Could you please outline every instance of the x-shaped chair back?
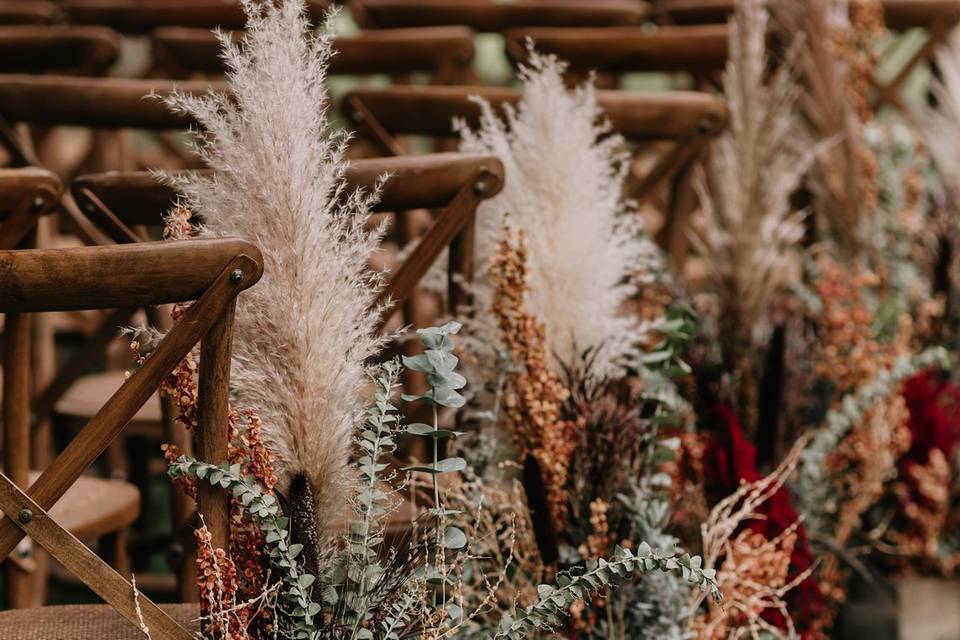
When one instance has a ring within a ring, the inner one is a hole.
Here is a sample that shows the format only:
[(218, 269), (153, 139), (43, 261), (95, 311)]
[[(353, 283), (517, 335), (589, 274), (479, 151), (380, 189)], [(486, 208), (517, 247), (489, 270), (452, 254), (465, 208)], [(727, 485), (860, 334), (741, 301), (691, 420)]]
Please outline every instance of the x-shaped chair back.
[[(66, 0), (61, 4), (70, 24), (107, 26), (123, 33), (134, 34), (147, 33), (157, 28), (171, 26), (234, 29), (244, 28), (245, 16), (239, 2), (223, 0)], [(321, 20), (331, 3), (327, 0), (308, 0), (308, 9), (312, 21)]]
[[(704, 93), (694, 92), (637, 92), (599, 91), (597, 95), (599, 104), (616, 129), (629, 141), (640, 144), (668, 141), (670, 146), (657, 160), (643, 178), (629, 186), (629, 195), (640, 203), (652, 200), (663, 184), (670, 184), (672, 194), (667, 205), (666, 222), (659, 240), (672, 252), (685, 252), (686, 240), (684, 232), (685, 217), (684, 204), (676, 196), (687, 187), (693, 165), (709, 143), (726, 126), (727, 112), (723, 99)], [(363, 89), (352, 92), (345, 97), (343, 110), (353, 119), (359, 133), (373, 140), (383, 153), (400, 156), (409, 152), (396, 136), (415, 135), (443, 138), (453, 136), (452, 123), (455, 117), (463, 120), (475, 127), (482, 111), (470, 96), (481, 96), (496, 108), (517, 102), (521, 96), (517, 89), (499, 87), (392, 87), (384, 89)]]
[[(384, 74), (395, 76), (417, 73), (429, 73), (433, 83), (446, 84), (468, 82), (472, 74), (471, 66), (474, 56), (474, 33), (466, 27), (431, 27), (363, 32), (355, 36), (337, 38), (333, 46), (337, 53), (330, 61), (329, 74), (367, 75)], [(194, 74), (222, 74), (224, 69), (220, 43), (209, 29), (169, 27), (155, 30), (152, 35), (155, 62), (162, 71), (174, 77), (188, 77)]]
[(640, 0), (517, 0), (513, 2), (501, 2), (497, 0), (351, 0), (350, 7), (357, 22), (365, 29), (457, 25), (466, 26), (480, 32), (501, 32), (509, 28), (525, 26), (599, 26), (641, 24), (649, 12), (648, 6)]
[[(28, 489), (9, 475), (0, 475), (0, 557), (5, 558), (27, 535), (134, 625), (147, 624), (154, 639), (187, 640), (193, 636), (142, 594), (137, 598), (131, 584), (49, 516), (49, 511), (118, 435), (179, 362), (200, 342), (198, 457), (217, 464), (227, 458), (228, 396), (233, 313), (238, 294), (258, 281), (262, 273), (262, 256), (254, 245), (234, 238), (132, 244), (119, 246), (50, 250), (0, 251), (0, 313), (5, 313), (8, 327), (28, 313), (154, 305), (197, 300), (130, 377)], [(227, 497), (205, 487), (199, 492), (199, 508), (218, 548), (226, 545), (229, 527)], [(16, 429), (22, 437), (29, 429), (29, 394), (19, 392), (4, 396), (5, 429)], [(13, 348), (7, 339), (4, 357), (5, 379), (29, 368), (20, 366), (24, 348)], [(25, 388), (26, 381), (16, 379), (15, 384)]]
[[(451, 153), (353, 161), (346, 175), (351, 187), (372, 189), (383, 174), (390, 174), (374, 212), (400, 212), (416, 209), (438, 210), (430, 229), (391, 276), (377, 303), (390, 305), (381, 322), (386, 323), (390, 311), (407, 301), (427, 272), (445, 248), (449, 248), (448, 283), (448, 307), (454, 309), (468, 301), (468, 293), (464, 283), (471, 281), (475, 213), (480, 202), (496, 195), (503, 186), (504, 170), (500, 161), (493, 157)], [(122, 243), (137, 236), (130, 230), (137, 225), (156, 224), (176, 199), (176, 193), (146, 172), (115, 172), (81, 177), (72, 182), (71, 190), (81, 206), (108, 229), (107, 233)]]
[(103, 75), (118, 57), (122, 43), (119, 34), (107, 28), (84, 26), (15, 25), (11, 26), (0, 26), (0, 73), (42, 73), (54, 70), (96, 76)]

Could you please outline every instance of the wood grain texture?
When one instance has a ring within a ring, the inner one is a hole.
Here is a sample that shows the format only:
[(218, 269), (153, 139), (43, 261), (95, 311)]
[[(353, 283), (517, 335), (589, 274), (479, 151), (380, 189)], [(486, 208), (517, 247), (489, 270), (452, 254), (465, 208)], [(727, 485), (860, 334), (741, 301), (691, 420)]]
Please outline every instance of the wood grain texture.
[(0, 251), (0, 311), (60, 311), (86, 309), (111, 309), (123, 306), (141, 306), (197, 299), (221, 274), (222, 270), (238, 256), (248, 256), (244, 267), (255, 272), (243, 281), (246, 288), (259, 279), (262, 259), (258, 249), (250, 243), (239, 239), (198, 239), (111, 246), (39, 250), (27, 252)]
[(649, 6), (640, 0), (518, 0), (507, 3), (494, 0), (391, 0), (351, 0), (350, 7), (355, 18), (363, 28), (396, 28), (450, 25), (462, 25), (484, 32), (497, 32), (520, 26), (599, 26), (641, 24), (649, 12)]
[[(31, 316), (27, 314), (6, 314), (3, 332), (3, 453), (4, 473), (12, 482), (21, 487), (26, 487), (29, 481), (30, 459), (30, 419), (31, 341), (30, 334)], [(4, 565), (4, 590), (9, 608), (29, 607), (31, 599), (31, 575), (15, 563), (9, 562)], [(7, 554), (3, 554), (0, 558), (5, 558)]]
[[(0, 478), (0, 508), (6, 514), (18, 514), (3, 518), (3, 524), (13, 526), (22, 535), (28, 535), (72, 573), (82, 578), (85, 584), (138, 629), (144, 623), (150, 630), (150, 637), (154, 640), (192, 640), (192, 634), (178, 624), (151, 601), (141, 594), (139, 598), (140, 613), (138, 613), (132, 586), (79, 540), (52, 520), (41, 506), (29, 497), (4, 476)], [(32, 519), (24, 523), (17, 515), (25, 510), (29, 511)]]
[[(436, 71), (446, 63), (465, 68), (472, 63), (475, 51), (473, 31), (466, 27), (454, 26), (444, 26), (362, 32), (353, 36), (335, 38), (333, 48), (337, 53), (330, 61), (329, 74), (367, 75), (372, 74), (394, 74)], [(209, 29), (196, 29), (177, 27), (156, 29), (151, 35), (154, 50), (161, 60), (172, 63), (172, 67), (183, 72), (196, 72), (220, 75), (224, 70), (219, 41)]]
[(0, 26), (0, 73), (38, 73), (54, 70), (79, 70), (91, 75), (101, 75), (118, 57), (122, 42), (120, 35), (108, 28), (94, 27), (17, 25), (13, 26)]
[[(220, 0), (137, 0), (133, 2), (126, 0), (68, 0), (62, 3), (63, 8), (72, 24), (105, 25), (125, 33), (144, 33), (158, 27), (169, 26), (197, 27), (210, 29), (218, 26), (225, 29), (244, 28), (245, 18), (239, 3)], [(319, 21), (330, 4), (327, 0), (309, 0), (308, 4), (311, 20)]]
[(226, 92), (226, 84), (201, 81), (174, 81), (109, 78), (84, 78), (69, 76), (37, 76), (10, 74), (0, 76), (0, 115), (9, 122), (23, 122), (42, 125), (70, 125), (109, 128), (127, 128), (161, 130), (182, 130), (193, 124), (192, 119), (183, 114), (174, 113), (158, 99), (150, 96), (162, 96), (176, 90), (193, 94), (203, 93), (210, 89)]
[[(424, 87), (395, 86), (387, 88), (357, 89), (344, 98), (345, 112), (350, 115), (352, 102), (361, 102), (391, 135), (423, 135), (441, 137), (456, 136), (451, 124), (454, 118), (464, 119), (471, 127), (477, 127), (481, 109), (470, 97), (481, 96), (497, 109), (506, 104), (515, 104), (520, 98), (520, 92), (514, 88), (475, 86), (436, 86)], [(723, 100), (705, 93), (684, 91), (650, 92), (597, 91), (598, 104), (610, 119), (615, 129), (629, 140), (664, 140), (690, 134), (705, 126), (719, 130), (726, 121), (727, 113)]]

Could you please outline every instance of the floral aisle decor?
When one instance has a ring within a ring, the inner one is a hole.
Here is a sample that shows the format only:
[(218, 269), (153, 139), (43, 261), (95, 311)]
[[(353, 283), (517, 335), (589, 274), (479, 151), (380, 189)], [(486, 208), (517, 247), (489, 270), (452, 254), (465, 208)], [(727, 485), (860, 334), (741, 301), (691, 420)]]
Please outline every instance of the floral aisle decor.
[[(524, 602), (502, 599), (497, 584), (477, 575), (507, 576), (517, 569), (508, 535), (503, 563), (491, 567), (484, 553), (491, 543), (468, 535), (483, 530), (482, 511), (448, 507), (446, 495), (453, 488), (482, 506), (486, 489), (466, 458), (441, 456), (444, 442), (460, 434), (440, 426), (440, 412), (462, 408), (467, 379), (458, 371), (457, 322), (418, 331), (425, 352), (374, 366), (385, 340), (374, 331), (380, 311), (373, 304), (382, 287), (382, 274), (371, 272), (366, 262), (380, 241), (380, 229), (367, 224), (377, 192), (352, 191), (346, 184), (345, 136), (329, 129), (325, 78), (333, 34), (327, 25), (314, 34), (306, 20), (304, 1), (242, 1), (249, 27), (239, 41), (222, 36), (230, 95), (173, 96), (169, 104), (199, 120), (205, 132), (196, 149), (212, 173), (168, 176), (183, 195), (183, 205), (171, 213), (168, 236), (189, 234), (188, 210), (202, 220), (200, 235), (234, 235), (254, 240), (265, 254), (265, 276), (258, 288), (238, 301), (234, 345), (230, 456), (217, 464), (199, 461), (168, 446), (169, 475), (188, 489), (204, 482), (232, 495), (232, 534), (230, 548), (215, 550), (201, 528), (198, 562), (210, 637), (250, 640), (270, 638), (376, 640), (468, 637), (479, 627), (480, 637), (514, 639), (560, 626), (574, 603), (651, 573), (673, 577), (688, 589), (704, 588), (719, 597), (713, 572), (677, 548), (653, 548), (639, 539), (541, 574)], [(404, 368), (424, 373), (430, 388), (423, 394), (400, 397), (432, 408), (432, 421), (402, 425), (395, 397)], [(186, 426), (194, 425), (197, 396), (194, 361), (187, 357), (166, 386)], [(386, 528), (411, 485), (427, 487), (425, 504), (414, 503), (414, 533), (395, 543)], [(433, 456), (399, 471), (389, 461), (401, 434), (425, 439)], [(541, 445), (543, 456), (557, 443)]]

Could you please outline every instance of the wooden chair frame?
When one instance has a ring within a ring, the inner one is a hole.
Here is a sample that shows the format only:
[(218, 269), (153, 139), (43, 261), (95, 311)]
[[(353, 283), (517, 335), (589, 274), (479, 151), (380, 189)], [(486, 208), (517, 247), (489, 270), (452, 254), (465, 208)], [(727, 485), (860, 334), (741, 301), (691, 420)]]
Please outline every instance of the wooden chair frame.
[(59, 179), (53, 174), (45, 170), (33, 168), (0, 169), (0, 181), (4, 186), (0, 191), (0, 250), (7, 250), (17, 248), (33, 229), (38, 218), (51, 210), (58, 200), (62, 189)]
[[(503, 188), (504, 168), (495, 157), (447, 153), (394, 158), (382, 158), (353, 161), (347, 172), (347, 181), (354, 188), (373, 189), (384, 174), (392, 176), (383, 187), (375, 212), (396, 212), (422, 208), (438, 210), (432, 226), (402, 264), (390, 277), (376, 304), (388, 306), (381, 320), (381, 328), (388, 318), (389, 313), (407, 301), (420, 281), (445, 248), (449, 247), (448, 304), (451, 309), (468, 303), (467, 283), (472, 279), (474, 224), (477, 206), (484, 200), (493, 197)], [(138, 225), (155, 225), (176, 199), (175, 190), (159, 182), (148, 172), (113, 172), (80, 177), (72, 183), (71, 190), (79, 205), (119, 243), (139, 239), (132, 229)]]
[[(683, 227), (691, 204), (679, 197), (682, 192), (689, 189), (693, 166), (709, 144), (725, 127), (728, 115), (725, 104), (720, 98), (697, 92), (637, 92), (597, 91), (598, 102), (615, 127), (626, 139), (635, 142), (673, 141), (671, 145), (658, 159), (643, 179), (629, 187), (629, 195), (640, 204), (651, 200), (660, 185), (670, 182), (672, 195), (669, 203), (666, 222), (658, 240), (676, 257), (685, 255), (687, 242)], [(359, 134), (367, 136), (385, 154), (401, 156), (409, 153), (396, 136), (415, 135), (446, 137), (453, 136), (452, 121), (457, 117), (475, 126), (481, 113), (479, 105), (469, 98), (479, 95), (496, 108), (515, 103), (521, 98), (519, 90), (499, 87), (393, 87), (386, 89), (360, 89), (345, 96), (343, 110), (353, 119)]]
[(45, 0), (0, 0), (0, 24), (50, 24), (58, 20), (61, 16), (60, 10), (56, 3)]
[(97, 76), (102, 75), (117, 60), (122, 44), (120, 35), (108, 28), (88, 26), (62, 26), (13, 25), (0, 27), (0, 72), (11, 73), (38, 73), (53, 70), (67, 70), (81, 74)]
[[(49, 516), (48, 511), (108, 446), (181, 360), (201, 341), (197, 454), (202, 459), (216, 464), (227, 458), (228, 400), (233, 311), (237, 294), (256, 283), (262, 274), (262, 256), (253, 244), (235, 239), (215, 239), (56, 250), (0, 251), (0, 311), (6, 314), (8, 331), (12, 325), (14, 338), (7, 338), (4, 356), (5, 385), (14, 387), (15, 394), (4, 397), (5, 428), (29, 435), (29, 395), (22, 391), (29, 364), (22, 331), (17, 330), (23, 319), (36, 312), (160, 304), (196, 300), (145, 361), (28, 489), (6, 475), (0, 475), (0, 557), (5, 557), (28, 535), (136, 627), (145, 622), (157, 640), (188, 640), (193, 636), (145, 596), (136, 597), (132, 585)], [(200, 487), (198, 504), (215, 546), (226, 546), (229, 524), (227, 496), (209, 487)]]
[[(363, 32), (355, 36), (337, 38), (333, 46), (337, 53), (330, 61), (329, 74), (368, 75), (381, 74), (398, 75), (422, 72), (431, 74), (431, 81), (440, 85), (469, 81), (472, 75), (471, 67), (475, 53), (473, 32), (465, 27), (447, 27), (430, 27)], [(168, 27), (153, 31), (151, 37), (157, 69), (178, 78), (188, 77), (193, 73), (222, 74), (224, 70), (219, 41), (210, 30), (195, 28)]]
[(649, 6), (641, 0), (520, 0), (508, 3), (490, 0), (351, 0), (349, 5), (354, 18), (365, 29), (461, 25), (482, 32), (501, 32), (512, 27), (531, 26), (601, 26), (641, 24), (649, 13)]

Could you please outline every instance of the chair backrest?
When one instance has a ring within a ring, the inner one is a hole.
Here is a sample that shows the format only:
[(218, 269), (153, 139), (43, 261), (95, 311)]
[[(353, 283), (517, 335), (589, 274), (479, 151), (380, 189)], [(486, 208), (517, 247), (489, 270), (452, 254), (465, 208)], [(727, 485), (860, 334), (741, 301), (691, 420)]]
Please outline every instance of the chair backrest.
[(527, 58), (527, 40), (532, 38), (538, 52), (554, 54), (569, 64), (571, 69), (577, 71), (596, 71), (618, 74), (628, 72), (677, 72), (684, 71), (702, 75), (723, 69), (727, 58), (728, 29), (725, 24), (713, 25), (672, 27), (667, 26), (652, 30), (642, 27), (563, 28), (545, 27), (513, 29), (505, 34), (507, 52), (511, 59), (522, 62)]
[[(406, 157), (369, 159), (353, 161), (346, 175), (350, 187), (372, 189), (383, 175), (390, 174), (374, 212), (401, 212), (420, 208), (438, 210), (431, 227), (398, 268), (392, 273), (378, 303), (389, 303), (392, 310), (400, 307), (412, 294), (421, 280), (445, 248), (449, 248), (448, 283), (448, 306), (453, 309), (466, 302), (468, 297), (465, 285), (472, 278), (473, 234), (475, 211), (480, 202), (497, 194), (502, 187), (504, 176), (502, 164), (493, 157), (448, 153)], [(146, 172), (113, 172), (80, 177), (73, 181), (71, 190), (78, 203), (92, 219), (104, 225), (105, 232), (119, 242), (129, 242), (135, 225), (157, 225), (176, 199), (175, 191)], [(390, 309), (381, 321), (386, 322)]]
[(105, 27), (86, 27), (31, 25), (0, 26), (0, 73), (37, 73), (57, 71), (91, 75), (101, 75), (117, 60), (122, 43), (119, 34)]
[[(143, 595), (136, 597), (132, 585), (48, 515), (49, 510), (118, 435), (174, 368), (200, 342), (198, 457), (216, 465), (227, 458), (229, 369), (233, 311), (237, 294), (256, 283), (262, 273), (262, 257), (254, 245), (234, 238), (133, 244), (120, 246), (51, 250), (0, 251), (0, 313), (6, 314), (4, 365), (4, 393), (3, 402), (5, 445), (24, 446), (30, 436), (29, 373), (28, 320), (30, 313), (67, 310), (115, 308), (130, 305), (153, 305), (196, 300), (150, 355), (28, 489), (25, 484), (23, 463), (15, 459), (0, 478), (0, 557), (5, 558), (27, 535), (134, 625), (147, 624), (154, 639), (187, 640), (193, 636)], [(227, 496), (205, 486), (198, 491), (199, 508), (216, 546), (226, 547), (229, 527)]]
[[(66, 0), (62, 5), (70, 23), (77, 24), (107, 26), (123, 33), (146, 33), (160, 27), (173, 26), (234, 29), (244, 27), (245, 17), (239, 2), (227, 0)], [(311, 20), (320, 20), (331, 3), (327, 0), (310, 0), (308, 4)]]
[(55, 3), (44, 0), (0, 0), (0, 24), (51, 24), (61, 17), (60, 9)]
[[(334, 47), (338, 54), (331, 59), (329, 73), (353, 75), (431, 73), (435, 83), (463, 82), (469, 78), (474, 54), (474, 34), (468, 27), (431, 27), (363, 32), (355, 36), (337, 38)], [(192, 73), (221, 74), (224, 69), (220, 45), (214, 34), (208, 29), (170, 27), (155, 30), (152, 35), (155, 60), (163, 70), (175, 77), (187, 77)]]
[(15, 249), (31, 231), (40, 216), (50, 211), (59, 198), (62, 188), (59, 179), (53, 174), (45, 170), (34, 168), (22, 168), (18, 169), (0, 169), (0, 250)]
[(510, 28), (528, 26), (583, 26), (636, 25), (642, 23), (649, 13), (649, 7), (640, 0), (518, 0), (511, 2), (501, 2), (497, 0), (351, 0), (350, 7), (357, 22), (365, 29), (457, 25), (466, 26), (480, 32), (501, 32)]

